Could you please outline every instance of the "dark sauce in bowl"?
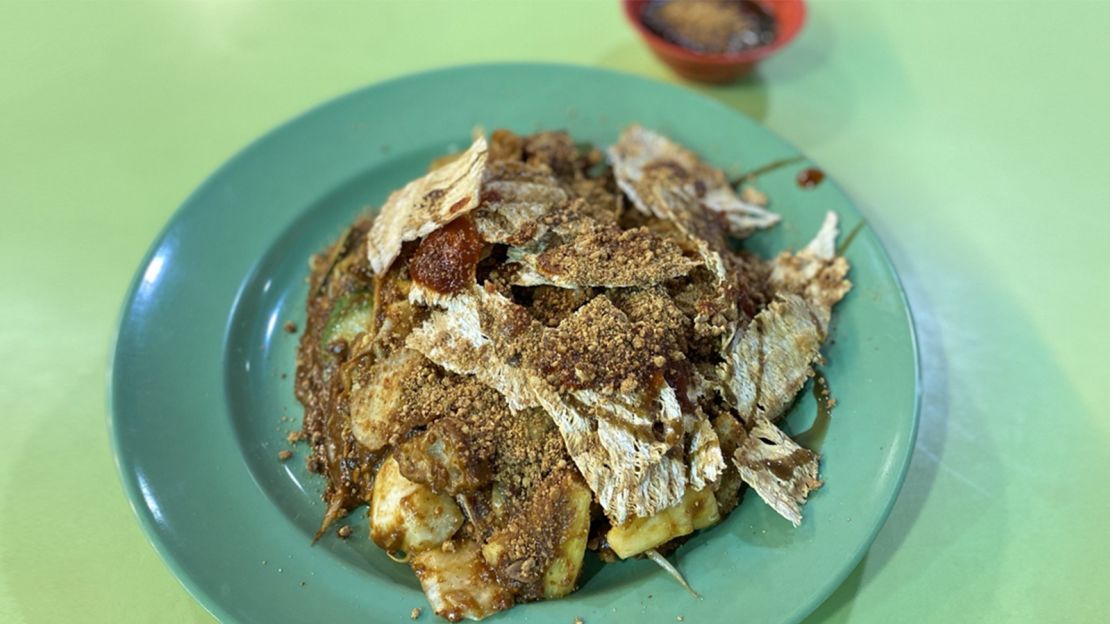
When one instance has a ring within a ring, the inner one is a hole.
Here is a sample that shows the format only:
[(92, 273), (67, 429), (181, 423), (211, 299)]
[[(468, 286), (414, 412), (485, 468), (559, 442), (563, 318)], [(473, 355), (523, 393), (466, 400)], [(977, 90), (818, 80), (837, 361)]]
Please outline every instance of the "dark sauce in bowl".
[(773, 16), (758, 3), (752, 0), (651, 0), (642, 11), (642, 23), (657, 35), (669, 42), (696, 52), (716, 54), (733, 54), (770, 44), (774, 41), (777, 31), (777, 25)]

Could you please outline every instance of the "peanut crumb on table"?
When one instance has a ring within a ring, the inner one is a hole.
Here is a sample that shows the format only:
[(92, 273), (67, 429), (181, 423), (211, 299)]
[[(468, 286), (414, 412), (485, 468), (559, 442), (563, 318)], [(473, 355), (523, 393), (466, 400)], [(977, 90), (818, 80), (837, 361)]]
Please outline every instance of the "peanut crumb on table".
[(419, 607), (414, 607), (410, 614), (410, 619), (415, 620), (419, 618), (422, 612)]
[(283, 462), (291, 458), (293, 455), (292, 451), (287, 450), (283, 450), (278, 453), (278, 459)]

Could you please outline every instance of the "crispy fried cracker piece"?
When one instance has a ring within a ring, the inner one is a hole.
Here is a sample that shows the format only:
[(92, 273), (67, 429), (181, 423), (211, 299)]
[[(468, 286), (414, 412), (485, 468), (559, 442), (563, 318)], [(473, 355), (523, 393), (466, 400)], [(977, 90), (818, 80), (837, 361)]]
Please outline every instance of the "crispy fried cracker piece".
[[(662, 383), (655, 398), (647, 401), (641, 391), (603, 393), (593, 389), (556, 386), (543, 374), (535, 348), (543, 342), (544, 334), (558, 329), (546, 329), (519, 306), (500, 295), (475, 287), (471, 292), (433, 300), (442, 308), (433, 312), (427, 321), (410, 335), (407, 345), (450, 371), (471, 375), (502, 393), (513, 410), (541, 406), (559, 427), (569, 453), (608, 516), (619, 524), (631, 517), (650, 515), (679, 502), (687, 486), (689, 469), (682, 450), (684, 419), (674, 388)], [(701, 454), (713, 440), (700, 437)], [(710, 466), (712, 460), (703, 460), (698, 465)]]
[(802, 296), (811, 307), (824, 332), (827, 328), (833, 306), (842, 299), (851, 288), (851, 282), (845, 279), (850, 268), (846, 259), (835, 255), (835, 243), (838, 232), (836, 214), (829, 211), (818, 233), (807, 246), (795, 254), (781, 253), (771, 263), (770, 285), (777, 293), (792, 293)]
[(686, 274), (701, 262), (687, 258), (678, 245), (643, 228), (624, 230), (611, 226), (576, 237), (537, 253), (514, 249), (509, 251), (509, 259), (523, 265), (513, 283), (524, 286), (551, 285), (566, 288), (597, 287), (643, 287), (655, 285)]
[(479, 193), (488, 155), (488, 146), (484, 137), (479, 136), (461, 156), (413, 181), (391, 194), (375, 219), (368, 235), (368, 256), (372, 270), (379, 276), (386, 271), (399, 254), (403, 243), (423, 237), (458, 217), (477, 208), (479, 203)]
[(554, 209), (570, 200), (571, 196), (549, 169), (536, 167), (515, 161), (501, 161), (490, 164), (484, 176), (481, 195), (481, 204), (475, 213), (475, 224), (483, 239), (488, 242), (521, 246), (544, 234), (548, 229), (541, 219)]
[(634, 124), (626, 129), (617, 143), (609, 149), (608, 154), (619, 184), (630, 196), (637, 207), (646, 212), (653, 212), (655, 207), (642, 198), (640, 191), (656, 170), (664, 169), (672, 171), (675, 188), (694, 198), (707, 209), (723, 217), (732, 235), (742, 238), (757, 229), (767, 228), (777, 223), (780, 217), (755, 203), (745, 201), (738, 197), (724, 173), (702, 161), (692, 152), (656, 133)]
[(627, 194), (638, 211), (665, 224), (688, 251), (700, 257), (708, 274), (696, 272), (691, 274), (692, 287), (698, 289), (697, 281), (705, 282), (694, 321), (705, 335), (716, 341), (715, 350), (727, 345), (740, 320), (738, 310), (744, 302), (744, 290), (748, 287), (744, 259), (730, 251), (727, 240), (729, 234), (742, 237), (756, 227), (769, 227), (778, 221), (778, 216), (739, 200), (720, 171), (706, 165), (690, 152), (662, 137), (639, 126), (631, 126), (608, 152), (618, 187)]
[(756, 315), (750, 324), (736, 331), (725, 354), (728, 384), (740, 417), (746, 423), (758, 415), (774, 422), (783, 415), (812, 372), (812, 366), (820, 356), (820, 348), (827, 336), (833, 305), (841, 299), (852, 286), (846, 278), (848, 264), (844, 258), (835, 256), (836, 216), (830, 212), (814, 240), (797, 254), (780, 254), (772, 263), (770, 285), (777, 299)]
[(734, 406), (748, 436), (735, 452), (733, 459), (742, 479), (779, 513), (796, 525), (801, 521), (801, 507), (810, 491), (821, 484), (817, 474), (819, 458), (816, 454), (800, 447), (774, 426), (773, 422), (783, 416), (813, 372), (813, 365), (820, 359), (820, 348), (827, 337), (832, 308), (852, 287), (846, 278), (848, 264), (844, 258), (835, 256), (836, 218), (830, 211), (814, 240), (796, 254), (781, 254), (773, 261), (769, 281), (777, 298), (747, 325), (737, 330), (725, 354), (726, 385), (735, 402)]
[(746, 437), (733, 455), (733, 459), (742, 479), (752, 487), (760, 497), (778, 513), (797, 527), (802, 521), (802, 508), (810, 492), (823, 484), (818, 476), (819, 455), (801, 447), (765, 418), (757, 417)]
[(738, 333), (727, 353), (726, 366), (729, 372), (728, 387), (735, 400), (735, 407), (742, 421), (749, 422), (760, 416), (772, 421), (781, 417), (812, 373), (812, 366), (818, 357), (820, 348), (825, 336), (822, 325), (807, 302), (799, 296), (791, 293), (783, 295), (758, 314), (747, 327)]

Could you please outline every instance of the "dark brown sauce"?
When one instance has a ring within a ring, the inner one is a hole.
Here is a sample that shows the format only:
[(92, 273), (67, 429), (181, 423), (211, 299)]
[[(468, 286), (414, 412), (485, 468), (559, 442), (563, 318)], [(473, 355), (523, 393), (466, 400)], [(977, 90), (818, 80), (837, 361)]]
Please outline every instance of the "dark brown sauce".
[(626, 433), (631, 437), (642, 440), (651, 440), (656, 439), (656, 433), (652, 425), (645, 425), (628, 421), (612, 415), (604, 410), (598, 410), (597, 415), (598, 419), (603, 421), (608, 425), (614, 428), (619, 429)]
[(849, 231), (836, 251), (836, 255), (843, 255), (849, 248), (866, 223), (866, 222), (862, 220)]
[(794, 471), (797, 467), (802, 466), (812, 461), (814, 453), (804, 448), (800, 448), (783, 459), (771, 460), (765, 460), (764, 465), (779, 479), (785, 481), (792, 479)]
[[(339, 515), (368, 503), (370, 499), (374, 476), (384, 453), (370, 451), (356, 441), (349, 427), (349, 411), (346, 405), (333, 405), (327, 414), (325, 437), (326, 458), (325, 471), (328, 481), (328, 493), (329, 513), (332, 508), (341, 509)], [(333, 383), (342, 383), (337, 375)], [(344, 396), (337, 403), (347, 403)], [(335, 518), (325, 518), (327, 524)], [(331, 395), (338, 396), (337, 392), (333, 390)], [(326, 523), (320, 531), (327, 528)]]
[(696, 409), (696, 405), (689, 399), (690, 371), (691, 367), (687, 361), (681, 361), (668, 366), (664, 372), (664, 377), (666, 381), (674, 390), (683, 413), (694, 413)]
[(409, 266), (410, 274), (414, 280), (431, 289), (444, 294), (454, 293), (475, 282), (475, 270), (480, 259), (484, 244), (471, 219), (464, 216), (429, 234), (416, 249)]
[(644, 26), (668, 42), (696, 52), (716, 54), (733, 54), (767, 45), (774, 41), (778, 29), (774, 16), (754, 0), (651, 0), (642, 11), (641, 18)]
[(783, 167), (791, 165), (805, 160), (805, 156), (798, 155), (776, 160), (765, 164), (755, 168), (738, 176), (731, 182), (733, 186), (738, 186), (745, 182), (749, 182), (756, 179), (760, 176), (774, 171)]
[(315, 260), (310, 282), (310, 297), (307, 306), (307, 320), (299, 347), (295, 394), (306, 410), (301, 435), (312, 450), (306, 464), (309, 470), (328, 477), (324, 497), (328, 508), (316, 538), (337, 518), (369, 501), (373, 478), (381, 457), (357, 444), (347, 425), (348, 413), (340, 369), (347, 365), (348, 350), (345, 342), (322, 345), (321, 340), (334, 306), (341, 300), (359, 292), (365, 285), (360, 277), (365, 255), (360, 244), (369, 228), (369, 221), (361, 221), (344, 234), (336, 245)]
[(797, 176), (796, 181), (798, 186), (806, 189), (813, 188), (820, 184), (825, 178), (824, 172), (819, 169), (814, 167), (810, 167), (801, 171)]
[(483, 189), (480, 195), (480, 205), (486, 205), (492, 203), (500, 202), (502, 199), (502, 195), (497, 190), (491, 189)]
[(795, 441), (801, 446), (815, 451), (820, 449), (826, 436), (831, 420), (831, 415), (835, 402), (831, 395), (827, 379), (822, 372), (818, 371), (815, 374), (812, 390), (817, 409), (814, 421), (810, 428), (794, 436)]

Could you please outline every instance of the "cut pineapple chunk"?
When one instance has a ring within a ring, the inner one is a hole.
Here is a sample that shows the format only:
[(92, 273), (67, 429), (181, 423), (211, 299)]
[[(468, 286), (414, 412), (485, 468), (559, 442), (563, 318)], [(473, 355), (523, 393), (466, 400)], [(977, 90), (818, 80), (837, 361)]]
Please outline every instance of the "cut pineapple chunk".
[(497, 574), (503, 585), (511, 589), (517, 597), (526, 600), (561, 597), (573, 591), (580, 571), (589, 529), (592, 493), (576, 471), (566, 470), (551, 475), (543, 481), (522, 508), (491, 534), (482, 549), (485, 561)]
[(464, 618), (479, 620), (491, 614), (511, 607), (513, 603), (512, 594), (497, 582), (497, 578), (486, 564), (476, 542), (448, 542), (441, 547), (425, 551), (412, 559), (412, 567), (421, 584), (426, 597), (436, 614), (453, 622), (458, 622)]
[(712, 525), (720, 520), (717, 502), (711, 489), (705, 488), (699, 491), (688, 489), (681, 502), (654, 515), (644, 518), (636, 518), (624, 524), (611, 528), (607, 535), (608, 544), (617, 555), (624, 559), (657, 547), (675, 538)]
[(389, 552), (402, 550), (408, 553), (416, 553), (441, 544), (455, 534), (463, 522), (463, 516), (455, 501), (448, 496), (436, 493), (427, 486), (410, 481), (401, 474), (396, 460), (391, 456), (382, 465), (376, 476), (373, 491), (370, 515), (371, 523), (371, 539), (379, 546)]
[(561, 544), (543, 579), (544, 598), (549, 599), (562, 597), (574, 591), (581, 568), (590, 526), (590, 508), (592, 501), (592, 492), (581, 479), (576, 477), (567, 479), (565, 501), (567, 505), (566, 512), (569, 521), (564, 534), (564, 540)]

